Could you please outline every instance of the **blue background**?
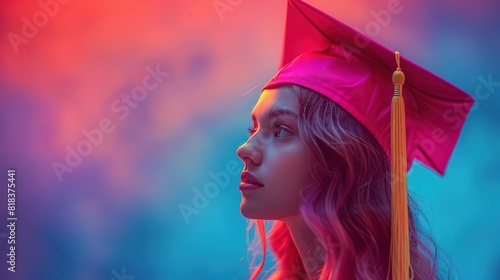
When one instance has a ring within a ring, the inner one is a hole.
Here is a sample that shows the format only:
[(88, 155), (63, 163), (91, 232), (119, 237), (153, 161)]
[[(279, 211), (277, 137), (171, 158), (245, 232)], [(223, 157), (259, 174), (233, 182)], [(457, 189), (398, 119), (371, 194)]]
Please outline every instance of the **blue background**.
[[(235, 153), (236, 148), (245, 141), (251, 107), (257, 101), (260, 86), (278, 69), (286, 5), (285, 1), (190, 1), (190, 5), (176, 1), (70, 1), (64, 2), (9, 1), (3, 2), (0, 14), (0, 173), (0, 222), (0, 279), (126, 279), (129, 275), (137, 279), (247, 279), (246, 221), (239, 213), (240, 194), (237, 188), (240, 175), (228, 172), (227, 165), (243, 167)], [(447, 256), (456, 275), (451, 279), (500, 279), (500, 210), (499, 129), (500, 85), (475, 93), (483, 77), (500, 83), (500, 16), (500, 3), (494, 0), (460, 1), (400, 0), (401, 12), (384, 22), (376, 19), (391, 1), (346, 0), (328, 1), (310, 0), (312, 4), (369, 35), (473, 95), (477, 102), (467, 121), (444, 177), (439, 176), (416, 162), (409, 174), (409, 188), (426, 215), (430, 229), (443, 254)], [(114, 126), (70, 172), (64, 173), (60, 182), (53, 168), (54, 161), (64, 164), (69, 149), (74, 149), (86, 139), (81, 131), (97, 129), (101, 120), (108, 118)], [(7, 272), (7, 232), (5, 227), (7, 214), (7, 168), (16, 168), (17, 184), (16, 273)], [(148, 76), (147, 66), (170, 73), (122, 119), (110, 107), (122, 94), (128, 94)], [(213, 193), (204, 202), (196, 198), (196, 193), (211, 183)], [(185, 219), (179, 208), (183, 204), (194, 208), (197, 212)], [(211, 175), (223, 173), (228, 174), (228, 184), (216, 183)], [(36, 31), (23, 30), (27, 22), (37, 21)], [(23, 38), (22, 43), (12, 43), (13, 33)]]

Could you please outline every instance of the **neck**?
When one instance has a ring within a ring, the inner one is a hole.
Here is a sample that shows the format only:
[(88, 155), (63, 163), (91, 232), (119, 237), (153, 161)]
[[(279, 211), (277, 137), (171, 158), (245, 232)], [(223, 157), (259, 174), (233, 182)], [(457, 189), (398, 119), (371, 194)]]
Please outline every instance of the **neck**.
[(302, 262), (306, 271), (308, 279), (309, 278), (317, 277), (324, 263), (324, 259), (323, 248), (314, 234), (300, 215), (289, 217), (282, 220), (288, 227), (296, 247), (301, 257)]

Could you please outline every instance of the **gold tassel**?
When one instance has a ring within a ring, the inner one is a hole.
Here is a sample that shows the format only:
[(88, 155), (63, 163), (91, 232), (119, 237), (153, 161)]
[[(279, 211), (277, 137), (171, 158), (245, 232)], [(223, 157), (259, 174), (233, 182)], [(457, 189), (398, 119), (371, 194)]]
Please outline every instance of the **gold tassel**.
[(402, 94), (402, 87), (406, 78), (400, 67), (400, 54), (396, 50), (395, 54), (397, 65), (397, 70), (393, 73), (394, 95), (392, 100), (391, 119), (391, 151), (392, 157), (391, 176), (392, 198), (391, 252), (392, 280), (405, 280), (409, 279), (410, 262), (408, 208), (406, 175), (407, 169), (406, 144), (405, 111), (404, 100)]

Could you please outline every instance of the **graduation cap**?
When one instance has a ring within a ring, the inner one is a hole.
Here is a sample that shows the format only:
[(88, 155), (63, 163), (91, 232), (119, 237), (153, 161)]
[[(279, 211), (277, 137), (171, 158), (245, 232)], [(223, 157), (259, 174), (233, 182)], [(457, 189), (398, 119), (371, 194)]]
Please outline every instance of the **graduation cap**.
[(415, 158), (442, 176), (458, 139), (464, 122), (475, 100), (470, 95), (437, 76), (387, 48), (361, 33), (310, 5), (299, 0), (289, 0), (281, 64), (278, 72), (263, 88), (267, 89), (292, 84), (304, 87), (323, 95), (332, 100), (348, 112), (369, 130), (377, 140), (391, 162), (392, 205), (391, 261), (392, 279), (408, 279), (410, 263), (409, 256), (409, 235), (406, 174)]

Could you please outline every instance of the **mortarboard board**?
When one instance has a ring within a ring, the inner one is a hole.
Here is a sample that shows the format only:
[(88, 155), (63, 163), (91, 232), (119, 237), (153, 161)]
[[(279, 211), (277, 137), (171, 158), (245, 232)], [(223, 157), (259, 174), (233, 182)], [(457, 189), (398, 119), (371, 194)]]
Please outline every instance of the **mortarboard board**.
[[(274, 88), (282, 85), (291, 84), (302, 86), (325, 96), (332, 100), (353, 116), (373, 134), (391, 162), (392, 170), (392, 232), (391, 237), (392, 279), (409, 279), (409, 245), (406, 174), (415, 158), (442, 176), (474, 100), (470, 95), (421, 67), (402, 57), (361, 33), (304, 2), (297, 0), (289, 0), (288, 4), (284, 42), (280, 68), (273, 78), (265, 85), (264, 89)], [(460, 113), (459, 118), (449, 118), (449, 113), (458, 109)], [(404, 103), (401, 95), (404, 82)]]

